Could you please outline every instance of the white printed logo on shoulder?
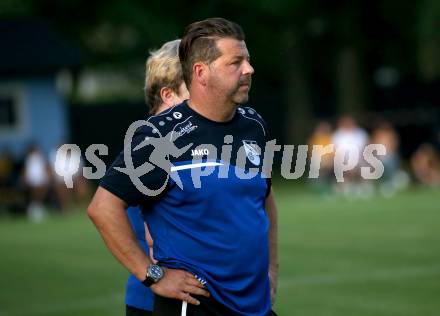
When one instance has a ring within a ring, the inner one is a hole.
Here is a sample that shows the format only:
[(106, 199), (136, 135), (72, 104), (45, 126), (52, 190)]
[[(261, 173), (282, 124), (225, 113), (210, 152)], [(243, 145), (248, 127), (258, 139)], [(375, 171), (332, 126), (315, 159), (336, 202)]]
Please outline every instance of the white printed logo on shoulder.
[[(179, 137), (185, 134), (188, 134), (195, 130), (195, 129), (199, 127), (197, 125), (193, 125), (192, 122), (188, 122), (185, 126), (181, 127), (180, 128), (177, 132), (178, 136)], [(176, 113), (178, 113), (177, 111)]]
[(182, 114), (179, 112), (174, 112), (173, 115), (174, 118), (177, 119), (181, 119), (182, 118)]
[(260, 149), (256, 141), (247, 140), (243, 140), (244, 147), (246, 154), (246, 155), (250, 162), (256, 166), (260, 165)]

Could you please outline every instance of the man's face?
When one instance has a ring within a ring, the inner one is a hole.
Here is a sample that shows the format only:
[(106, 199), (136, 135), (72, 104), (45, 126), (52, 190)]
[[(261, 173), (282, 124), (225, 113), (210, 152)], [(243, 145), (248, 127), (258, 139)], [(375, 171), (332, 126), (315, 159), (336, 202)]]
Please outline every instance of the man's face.
[(245, 42), (230, 38), (224, 38), (217, 40), (216, 43), (221, 55), (209, 65), (209, 70), (208, 86), (212, 92), (218, 95), (219, 99), (236, 104), (241, 104), (247, 102), (248, 98), (248, 94), (251, 86), (251, 77), (254, 72), (253, 68), (250, 64), (250, 60), (248, 51)]

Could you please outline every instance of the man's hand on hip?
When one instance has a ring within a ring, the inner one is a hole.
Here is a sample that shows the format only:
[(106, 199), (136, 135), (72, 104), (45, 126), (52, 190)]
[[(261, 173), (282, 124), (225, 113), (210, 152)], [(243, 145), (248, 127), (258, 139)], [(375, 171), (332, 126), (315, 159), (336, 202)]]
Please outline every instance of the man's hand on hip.
[(201, 303), (190, 295), (200, 295), (208, 297), (210, 296), (209, 292), (205, 288), (192, 274), (188, 272), (183, 270), (164, 268), (164, 275), (162, 279), (155, 284), (151, 285), (151, 290), (156, 294), (160, 296), (182, 300), (194, 305), (198, 305)]
[(276, 300), (277, 291), (278, 283), (278, 268), (276, 267), (271, 267), (269, 270), (270, 289), (271, 295), (271, 299), (272, 305), (274, 305)]

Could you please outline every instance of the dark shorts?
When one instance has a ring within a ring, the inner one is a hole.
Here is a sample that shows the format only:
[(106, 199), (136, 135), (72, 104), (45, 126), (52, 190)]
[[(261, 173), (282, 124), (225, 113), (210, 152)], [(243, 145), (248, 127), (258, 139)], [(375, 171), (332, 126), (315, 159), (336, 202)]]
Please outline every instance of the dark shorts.
[(153, 312), (140, 309), (130, 306), (126, 305), (126, 316), (152, 316), (152, 313)]
[[(196, 306), (197, 305), (187, 304), (186, 311), (186, 315), (182, 312), (183, 306), (183, 302), (179, 300), (162, 297), (156, 295), (155, 298), (153, 316), (179, 316), (183, 315), (188, 316), (232, 316), (235, 314), (211, 297), (207, 298), (202, 296), (193, 296), (200, 301), (200, 305)], [(276, 316), (275, 312), (271, 311), (267, 316)]]

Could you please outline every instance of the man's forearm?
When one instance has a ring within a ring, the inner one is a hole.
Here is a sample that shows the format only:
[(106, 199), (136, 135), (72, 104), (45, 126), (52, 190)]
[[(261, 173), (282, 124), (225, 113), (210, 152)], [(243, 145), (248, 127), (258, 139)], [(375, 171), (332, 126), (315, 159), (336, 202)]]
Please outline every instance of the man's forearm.
[(278, 245), (278, 231), (277, 216), (278, 216), (276, 204), (275, 202), (273, 190), (272, 189), (269, 195), (266, 200), (266, 211), (267, 211), (270, 223), (269, 230), (269, 238), (270, 260), (270, 265), (278, 268), (278, 253), (277, 249)]
[(273, 190), (271, 189), (270, 193), (266, 199), (265, 206), (270, 221), (269, 232), (269, 272), (271, 284), (272, 299), (274, 302), (277, 289), (278, 273), (278, 238), (277, 209), (274, 196)]
[[(147, 266), (152, 262), (144, 251), (139, 245), (132, 230), (125, 211), (127, 205), (120, 199), (108, 191), (99, 187), (88, 209), (88, 214), (94, 223), (111, 253), (131, 272), (141, 281), (145, 280), (147, 272)], [(183, 270), (175, 269), (166, 269), (163, 278), (159, 281), (151, 285), (151, 289), (155, 294), (166, 297), (178, 299), (189, 303), (198, 305), (200, 302), (190, 295), (203, 295), (209, 298), (209, 293), (199, 281), (190, 273)]]
[(124, 266), (140, 280), (144, 280), (146, 276), (146, 268), (151, 263), (150, 260), (138, 243), (128, 220), (125, 210), (125, 206), (123, 202), (104, 189), (99, 188), (88, 209), (88, 214), (100, 233), (106, 245), (111, 252)]

